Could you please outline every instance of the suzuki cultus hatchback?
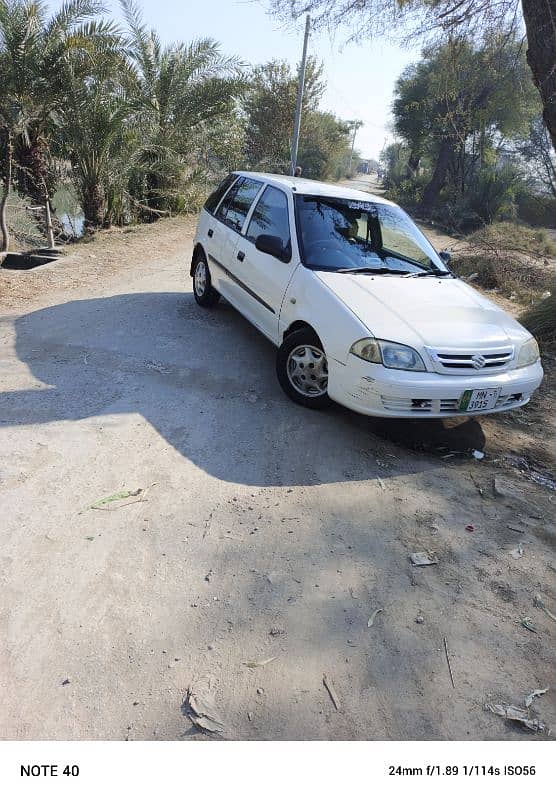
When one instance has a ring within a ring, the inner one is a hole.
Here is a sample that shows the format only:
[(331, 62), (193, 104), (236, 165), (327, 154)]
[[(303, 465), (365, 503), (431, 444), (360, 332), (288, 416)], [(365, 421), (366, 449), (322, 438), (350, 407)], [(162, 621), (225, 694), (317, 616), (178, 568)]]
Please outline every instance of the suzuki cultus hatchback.
[(333, 400), (362, 414), (406, 418), (475, 415), (507, 410), (526, 404), (543, 379), (537, 341), (518, 322), (455, 275), (406, 213), (385, 199), (345, 187), (293, 177), (244, 172), (230, 174), (207, 200), (197, 226), (191, 269), (195, 299), (202, 307), (214, 306), (221, 295), (278, 347), (276, 366), (278, 379), (287, 396), (310, 408), (322, 408)]

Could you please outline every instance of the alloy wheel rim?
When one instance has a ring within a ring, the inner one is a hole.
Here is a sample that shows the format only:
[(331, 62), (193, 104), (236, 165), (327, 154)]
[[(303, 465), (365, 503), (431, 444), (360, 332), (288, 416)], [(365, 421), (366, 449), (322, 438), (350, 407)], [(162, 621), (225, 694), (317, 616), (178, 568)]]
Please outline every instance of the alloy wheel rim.
[(319, 347), (312, 345), (300, 345), (290, 352), (287, 363), (287, 374), (290, 382), (297, 392), (307, 397), (318, 397), (326, 394), (328, 381), (328, 372), (326, 356)]
[(197, 265), (195, 271), (195, 276), (194, 285), (195, 291), (198, 296), (201, 296), (205, 293), (207, 281), (207, 272), (206, 265), (201, 260)]

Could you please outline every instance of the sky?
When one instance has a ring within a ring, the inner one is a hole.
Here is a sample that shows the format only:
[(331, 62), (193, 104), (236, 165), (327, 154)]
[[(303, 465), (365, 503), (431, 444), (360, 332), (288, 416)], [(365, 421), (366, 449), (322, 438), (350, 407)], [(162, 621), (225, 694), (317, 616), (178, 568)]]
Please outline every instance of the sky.
[[(341, 34), (332, 42), (328, 33), (312, 33), (309, 43), (309, 52), (324, 62), (327, 90), (321, 106), (323, 110), (330, 111), (343, 119), (361, 119), (365, 125), (357, 131), (356, 147), (365, 158), (377, 158), (385, 142), (393, 139), (389, 129), (392, 94), (395, 81), (405, 66), (419, 58), (418, 50), (409, 51), (383, 41), (366, 42), (361, 45), (343, 45)], [(164, 42), (184, 41), (208, 36), (221, 42), (223, 52), (240, 56), (242, 60), (254, 64), (277, 58), (286, 59), (294, 66), (300, 61), (302, 49), (304, 22), (300, 21), (295, 29), (286, 29), (265, 12), (265, 3), (258, 0), (139, 0), (147, 26), (156, 28)], [(105, 6), (111, 9), (113, 16), (120, 19), (119, 4), (113, 0), (105, 0)], [(48, 4), (56, 9), (60, 4), (53, 0)]]

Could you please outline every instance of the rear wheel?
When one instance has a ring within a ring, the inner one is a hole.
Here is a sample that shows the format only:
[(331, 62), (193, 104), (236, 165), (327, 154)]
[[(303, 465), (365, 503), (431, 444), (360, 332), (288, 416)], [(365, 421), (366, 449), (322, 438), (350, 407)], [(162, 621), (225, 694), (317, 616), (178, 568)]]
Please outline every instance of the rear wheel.
[(318, 337), (311, 328), (306, 327), (298, 330), (286, 337), (278, 351), (276, 365), (277, 377), (284, 391), (291, 399), (300, 404), (313, 409), (321, 409), (330, 405), (331, 401), (328, 395), (328, 365), (323, 346)]
[(213, 306), (218, 302), (220, 295), (212, 286), (210, 273), (204, 253), (201, 252), (196, 256), (193, 268), (193, 289), (196, 302), (203, 307), (209, 307)]

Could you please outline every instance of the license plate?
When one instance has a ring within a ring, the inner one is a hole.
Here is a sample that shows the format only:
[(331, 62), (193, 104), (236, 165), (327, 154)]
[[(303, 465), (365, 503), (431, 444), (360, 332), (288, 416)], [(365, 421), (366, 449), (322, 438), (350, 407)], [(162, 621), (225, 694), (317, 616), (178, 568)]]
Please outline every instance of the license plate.
[(477, 390), (466, 390), (461, 397), (458, 410), (471, 412), (488, 410), (494, 408), (500, 394), (501, 388), (489, 388)]

